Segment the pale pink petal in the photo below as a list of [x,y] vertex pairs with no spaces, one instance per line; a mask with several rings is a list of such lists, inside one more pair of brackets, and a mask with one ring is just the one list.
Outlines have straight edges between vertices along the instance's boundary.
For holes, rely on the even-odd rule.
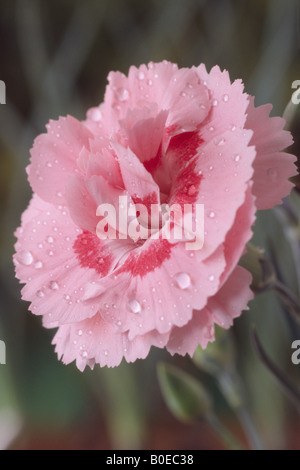
[[197,202],[203,204],[205,208],[205,233],[204,246],[201,252],[202,259],[204,259],[214,251],[216,246],[224,243],[227,233],[233,225],[237,211],[244,202],[248,184],[251,179],[253,172],[252,164],[255,157],[255,148],[248,145],[252,132],[236,130],[235,132],[228,131],[222,135],[222,146],[217,142],[213,141],[203,144],[199,157],[196,164],[196,172],[202,172],[203,176],[201,180]]
[[[84,234],[73,222],[66,207],[61,206],[57,208],[41,200],[38,196],[34,196],[29,207],[25,213],[23,227],[17,231],[18,240],[15,247],[16,251],[14,258],[17,276],[21,282],[26,284],[22,290],[22,298],[32,303],[29,310],[38,315],[44,315],[44,324],[62,324],[66,322],[78,321],[92,316],[98,311],[97,304],[87,305],[83,300],[85,293],[85,285],[97,282],[100,278],[108,275],[117,262],[118,258],[122,258],[128,250],[128,244],[126,240],[120,245],[120,241],[109,240],[101,242],[96,236],[88,232]],[[111,244],[115,244],[112,251]]]
[[225,282],[238,263],[242,255],[244,254],[246,245],[252,237],[253,233],[251,228],[255,221],[255,197],[252,195],[251,190],[252,182],[248,188],[245,196],[245,200],[242,206],[238,210],[233,225],[226,235],[224,246],[224,251],[226,262],[226,268],[222,276],[222,284]]
[[76,174],[69,177],[66,183],[66,199],[70,213],[74,223],[79,227],[96,234],[96,227],[99,220],[96,215],[98,205],[89,192],[86,185],[86,179],[80,175]]
[[252,277],[250,273],[240,266],[236,266],[223,286],[216,295],[209,300],[208,307],[212,312],[214,317],[214,321],[224,328],[229,328],[233,323],[233,319],[239,317],[243,310],[248,310],[248,302],[253,299],[254,295],[250,288],[250,285],[252,281]]
[[208,74],[204,64],[201,64],[196,70],[203,84],[210,90],[212,106],[210,112],[209,119],[206,120],[205,125],[201,129],[201,134],[204,140],[217,138],[221,138],[223,133],[227,131],[235,132],[235,130],[244,128],[248,103],[248,95],[243,93],[244,87],[241,80],[235,80],[231,85],[229,74],[226,70],[222,71],[218,66],[213,67]]
[[233,324],[233,319],[239,316],[243,310],[247,309],[248,302],[253,298],[253,294],[249,286],[251,282],[251,274],[244,269],[237,266],[227,281],[215,296],[210,299],[206,307],[202,310],[194,312],[192,320],[185,326],[181,328],[173,328],[167,348],[172,355],[176,353],[183,355],[188,354],[192,356],[199,344],[204,350],[208,343],[214,341],[214,323],[219,323],[223,328],[228,328]]
[[[167,118],[167,111],[161,111],[154,117],[139,120],[131,127],[127,127],[126,131],[128,138],[128,144],[135,155],[139,158],[141,162],[148,162],[156,157],[164,137],[166,120]],[[134,114],[138,114],[138,110],[135,110]]]
[[162,104],[162,109],[169,110],[167,122],[167,126],[173,130],[172,134],[175,134],[179,131],[192,131],[198,128],[207,116],[210,109],[210,100],[208,90],[205,86],[200,83],[199,78],[195,70],[185,69],[180,69],[174,74],[166,91],[163,97]]
[[137,359],[144,359],[149,353],[151,346],[155,346],[161,348],[165,346],[168,340],[168,335],[160,335],[154,331],[130,341],[127,334],[122,332],[113,324],[104,322],[100,315],[96,315],[92,318],[75,324],[60,327],[53,341],[56,346],[56,352],[66,365],[76,360],[77,367],[82,371],[88,366],[93,367],[95,363],[100,364],[100,366],[114,367],[119,365],[124,357],[127,362],[133,362]]
[[292,183],[287,180],[298,173],[294,164],[296,160],[295,156],[281,151],[292,144],[293,140],[291,134],[283,129],[285,123],[284,119],[277,117],[269,117],[272,106],[266,105],[255,108],[253,97],[249,103],[247,120],[245,126],[253,130],[253,136],[250,143],[255,146],[257,154],[254,164],[254,177],[253,193],[256,197],[256,205],[259,210],[270,208],[282,202],[282,198],[288,195],[293,187]]
[[31,151],[31,163],[27,169],[29,177],[29,181],[34,191],[44,200],[56,204],[60,204],[64,203],[65,189],[66,182],[69,175],[75,173],[77,168],[77,160],[83,148],[89,148],[89,140],[93,135],[86,129],[84,125],[72,117],[68,116],[57,121],[51,121],[47,127],[47,134],[42,134],[35,140],[34,145]]
[[135,154],[129,148],[125,148],[119,144],[113,143],[112,145],[118,157],[121,172],[125,187],[129,194],[140,202],[150,197],[153,204],[158,203],[160,199],[158,186],[155,182],[150,174]]
[[123,265],[111,275],[111,288],[109,288],[109,278],[103,279],[99,284],[107,288],[98,295],[97,302],[100,313],[106,322],[120,323],[124,331],[128,330],[130,339],[155,329],[160,333],[166,333],[175,325],[180,326],[184,325],[191,319],[193,310],[203,308],[207,301],[208,297],[217,292],[220,284],[220,278],[225,268],[225,261],[222,247],[214,253],[211,257],[201,264],[201,271],[196,270],[200,257],[200,252],[192,252],[185,249],[183,245],[169,245],[167,240],[160,240],[154,241],[148,240],[139,251],[135,250],[128,256]]

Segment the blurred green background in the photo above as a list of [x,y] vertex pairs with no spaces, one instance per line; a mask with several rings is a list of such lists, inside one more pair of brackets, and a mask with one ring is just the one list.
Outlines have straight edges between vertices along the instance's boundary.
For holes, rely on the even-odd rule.
[[[14,276],[12,261],[15,229],[31,195],[25,172],[33,139],[42,132],[49,119],[68,114],[84,119],[86,109],[102,102],[107,73],[111,70],[120,70],[126,74],[130,65],[167,59],[183,66],[192,66],[204,62],[209,70],[215,64],[228,70],[232,79],[242,78],[247,92],[256,96],[256,105],[271,102],[274,106],[274,114],[281,115],[290,99],[292,82],[300,78],[300,6],[297,0],[98,0],[74,1],[2,0],[0,4],[0,77],[7,85],[7,105],[0,105],[0,339],[5,340],[7,351],[7,365],[0,365],[0,448],[25,449],[139,449],[217,449],[223,446],[206,422],[191,425],[179,423],[168,411],[158,386],[156,367],[161,360],[171,363],[201,379],[214,398],[219,416],[243,440],[243,431],[211,378],[197,369],[189,358],[171,357],[163,351],[153,350],[147,359],[111,370],[97,368],[80,374],[73,365],[67,367],[58,362],[51,343],[54,332],[43,329],[40,319],[28,313],[28,305],[20,300],[20,287]],[[238,357],[238,365],[245,389],[249,408],[267,448],[276,449],[300,449],[299,418],[274,379],[260,362],[254,352],[249,339],[249,324],[255,324],[262,343],[272,358],[296,383],[300,383],[300,367],[291,363],[291,344],[293,339],[300,339],[300,330],[275,294],[271,292],[257,296],[249,311],[236,321],[233,331]],[[288,206],[293,219],[286,219],[287,210],[277,209],[260,214],[255,230],[255,242],[266,249],[279,268],[283,281],[299,297],[300,268],[298,223],[300,207],[299,196],[295,191]],[[299,118],[296,112],[293,124],[295,143],[293,150],[299,155],[300,143]]]

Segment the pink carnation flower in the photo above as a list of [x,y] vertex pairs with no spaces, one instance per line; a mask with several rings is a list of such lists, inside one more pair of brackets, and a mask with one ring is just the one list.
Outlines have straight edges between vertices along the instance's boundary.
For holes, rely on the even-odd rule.
[[[29,302],[32,313],[42,315],[45,328],[59,328],[53,341],[59,356],[67,364],[75,360],[80,370],[98,363],[102,366],[116,367],[124,357],[128,363],[147,356],[151,347],[166,348],[171,354],[192,355],[199,344],[204,348],[214,339],[214,324],[228,328],[247,306],[252,294],[250,290],[251,275],[237,264],[252,234],[251,230],[257,209],[267,209],[279,203],[289,193],[292,185],[287,179],[295,174],[294,157],[281,151],[292,143],[291,134],[283,129],[285,122],[281,117],[269,117],[271,104],[254,108],[253,98],[244,92],[241,80],[231,83],[227,72],[215,67],[208,73],[205,66],[179,69],[176,64],[165,62],[130,68],[128,77],[118,72],[109,73],[104,103],[88,111],[86,120],[81,122],[69,116],[48,123],[47,132],[37,138],[31,151],[31,163],[28,168],[29,181],[34,192],[30,205],[23,215],[21,228],[17,230],[16,253],[14,257],[17,278],[23,283],[22,298]],[[144,240],[112,239],[100,240],[95,232],[100,219],[96,214],[98,205],[106,203],[117,207],[118,197],[128,195],[130,203],[159,204],[204,204],[205,239],[201,250],[187,250],[184,241],[169,240],[158,237]]]

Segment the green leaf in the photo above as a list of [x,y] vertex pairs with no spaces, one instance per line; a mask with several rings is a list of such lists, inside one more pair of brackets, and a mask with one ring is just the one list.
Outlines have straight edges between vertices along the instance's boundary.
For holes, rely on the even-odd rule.
[[211,401],[203,386],[195,379],[186,373],[173,366],[166,364],[160,364],[158,367],[158,376],[161,389],[165,400],[172,413],[180,420],[184,422],[188,422],[205,417],[210,413],[211,407]]

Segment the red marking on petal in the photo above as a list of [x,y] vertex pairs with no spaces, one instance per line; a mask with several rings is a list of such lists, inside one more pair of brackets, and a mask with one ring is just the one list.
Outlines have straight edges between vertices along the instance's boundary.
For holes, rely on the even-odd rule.
[[162,153],[162,147],[160,144],[160,146],[155,157],[147,161],[144,161],[143,164],[146,170],[152,175],[153,175],[158,166],[161,161]]
[[101,244],[104,243],[100,241],[96,235],[88,231],[84,231],[83,233],[78,236],[74,243],[73,248],[75,252],[80,263],[81,267],[86,267],[94,270],[103,277],[108,274],[112,265],[113,258],[112,254],[107,252],[107,248]]
[[138,276],[143,277],[161,266],[165,260],[170,258],[171,254],[172,245],[166,240],[161,239],[150,242],[149,246],[143,249],[139,252],[132,252],[128,257],[124,264],[118,272],[130,272],[134,277]]
[[179,162],[182,163],[190,161],[197,153],[199,147],[203,141],[198,132],[187,132],[176,135],[172,138],[168,148],[168,152],[173,152]]
[[144,205],[147,209],[148,213],[150,213],[152,204],[158,204],[159,202],[157,198],[157,194],[155,192],[151,192],[153,193],[147,195],[146,197],[142,198],[136,195],[132,196],[132,201],[133,199],[134,204],[140,204]]
[[199,174],[195,171],[196,163],[197,162],[193,162],[182,170],[178,176],[174,185],[175,191],[172,197],[172,203],[181,204],[192,204],[196,202],[198,196],[200,185],[203,175]]

